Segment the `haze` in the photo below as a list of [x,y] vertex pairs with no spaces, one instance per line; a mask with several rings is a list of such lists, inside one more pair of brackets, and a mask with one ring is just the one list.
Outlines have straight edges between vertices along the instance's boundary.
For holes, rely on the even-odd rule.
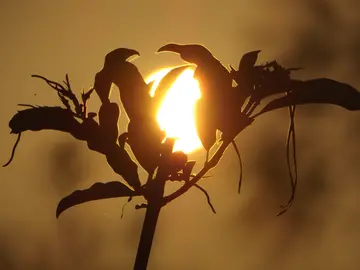
[[[105,54],[118,47],[128,47],[140,51],[141,57],[134,61],[145,77],[154,70],[183,63],[178,56],[169,54],[154,55],[159,47],[169,42],[204,44],[224,63],[236,66],[241,56],[248,51],[261,49],[260,61],[276,59],[287,67],[305,67],[296,74],[297,78],[328,77],[351,84],[360,90],[360,33],[360,2],[355,0],[333,1],[320,0],[196,1],[183,0],[179,1],[41,1],[2,1],[0,13],[0,51],[1,113],[0,118],[1,160],[6,163],[16,138],[9,134],[8,122],[18,109],[17,103],[48,105],[59,105],[58,96],[41,80],[31,78],[30,74],[39,74],[60,82],[68,72],[74,90],[81,91],[91,86],[95,75],[102,67]],[[287,201],[290,191],[285,155],[285,143],[288,124],[287,111],[283,110],[263,116],[237,138],[244,164],[244,181],[241,195],[237,195],[238,161],[232,148],[228,151],[218,167],[210,173],[213,177],[199,181],[210,194],[218,214],[212,214],[202,193],[194,189],[162,210],[149,263],[149,269],[250,269],[359,269],[360,211],[357,203],[360,194],[359,167],[360,112],[347,112],[339,107],[314,105],[300,108],[296,118],[299,171],[299,184],[294,205],[286,215],[276,217],[280,205]],[[86,188],[98,181],[106,182],[118,179],[102,156],[88,150],[85,143],[78,142],[66,135],[48,131],[24,133],[13,162],[9,167],[0,169],[0,269],[55,269],[132,269],[144,214],[143,210],[134,210],[135,201],[126,206],[124,217],[120,219],[122,206],[127,199],[115,199],[84,204],[69,210],[56,221],[55,210],[60,199],[76,189]],[[204,150],[191,155],[201,164],[205,156]],[[97,110],[100,101],[94,96],[90,104],[90,110]],[[117,89],[111,98],[118,99]],[[120,127],[125,125],[123,116]]]

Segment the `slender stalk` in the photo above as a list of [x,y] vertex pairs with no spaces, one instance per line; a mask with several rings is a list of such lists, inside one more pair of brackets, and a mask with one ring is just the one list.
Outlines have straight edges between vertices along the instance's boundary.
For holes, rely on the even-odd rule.
[[158,202],[149,202],[147,208],[140,239],[134,268],[134,270],[146,270],[148,262],[151,249],[154,236],[158,218],[161,210],[160,201]]
[[154,237],[155,232],[158,219],[162,205],[162,201],[163,197],[166,178],[166,168],[160,167],[158,173],[156,177],[150,185],[148,191],[149,193],[147,197],[148,204],[147,205],[146,212],[141,234],[134,267],[134,270],[146,270]]

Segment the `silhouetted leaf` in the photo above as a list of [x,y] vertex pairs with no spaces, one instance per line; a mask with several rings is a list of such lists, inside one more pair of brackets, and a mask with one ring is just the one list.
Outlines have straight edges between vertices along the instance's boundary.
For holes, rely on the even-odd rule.
[[100,108],[99,113],[99,122],[103,137],[103,140],[105,140],[109,143],[115,144],[117,140],[119,135],[118,126],[118,122],[120,115],[120,110],[118,104],[113,102],[112,103],[108,102],[110,103],[103,103]]
[[131,57],[135,55],[141,55],[136,50],[125,48],[118,48],[108,53],[105,57],[104,65],[101,71],[98,72],[95,76],[94,88],[100,99],[103,104],[109,102],[109,97],[111,89],[111,85],[114,80],[114,76],[124,76],[123,72],[118,72],[121,70],[121,66]]
[[152,120],[144,119],[142,122],[138,121],[136,122],[130,121],[128,128],[128,138],[127,142],[131,149],[136,159],[141,166],[149,173],[153,172],[158,165],[160,156],[161,146],[161,142],[165,137],[165,133],[161,132],[158,128],[158,123]]
[[350,85],[326,78],[322,78],[305,81],[292,80],[290,94],[272,101],[268,104],[257,114],[252,117],[256,117],[266,112],[294,105],[310,104],[315,103],[321,103],[337,105],[351,111],[360,109],[360,93]]
[[190,177],[192,171],[196,163],[196,161],[188,161],[187,163],[186,161],[185,167],[184,165],[183,172],[184,178],[188,180]]
[[183,72],[188,68],[192,66],[190,65],[185,65],[174,68],[165,75],[161,80],[156,89],[155,93],[153,97],[154,107],[155,112],[158,112],[162,102],[171,86],[176,80],[182,72]]
[[238,68],[239,70],[246,69],[250,68],[254,66],[258,58],[258,56],[261,51],[262,50],[256,50],[247,53],[243,55],[239,63],[239,67]]
[[122,183],[117,181],[112,182],[104,183],[96,183],[89,188],[84,190],[78,190],[67,196],[62,199],[59,203],[56,212],[56,216],[57,218],[66,210],[74,206],[87,202],[97,200],[112,198],[134,196],[139,195],[135,192]]
[[172,168],[170,169],[171,173],[175,173],[183,169],[185,166],[187,162],[188,157],[184,152],[180,151],[174,151],[176,152],[172,152],[170,158],[170,165],[168,165]]
[[108,163],[116,173],[122,176],[126,182],[136,190],[141,187],[141,183],[137,172],[138,168],[137,164],[131,159],[127,151],[123,148],[117,145],[115,145],[109,149],[106,154],[106,158]]
[[12,118],[9,123],[9,127],[11,128],[11,133],[17,134],[29,130],[33,131],[48,130],[55,130],[69,133],[77,138],[81,128],[81,123],[75,119],[73,113],[64,108],[58,107],[34,107],[19,111]]

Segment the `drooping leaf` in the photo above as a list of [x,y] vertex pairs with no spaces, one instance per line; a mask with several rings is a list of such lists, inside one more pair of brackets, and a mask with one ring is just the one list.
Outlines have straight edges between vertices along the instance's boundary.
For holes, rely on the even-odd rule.
[[74,206],[87,202],[97,200],[112,198],[133,196],[140,195],[135,192],[122,183],[117,181],[105,183],[96,183],[87,189],[81,190],[77,190],[69,195],[63,198],[59,203],[56,212],[56,216],[57,218],[66,210]]
[[316,103],[331,104],[340,106],[351,111],[360,109],[360,93],[350,85],[326,78],[319,78],[321,79],[316,79],[305,81],[292,80],[290,93],[283,97],[274,100],[269,103],[258,113],[253,116],[254,118],[266,112],[290,106]]
[[141,184],[138,173],[138,167],[136,163],[131,159],[127,151],[123,148],[117,145],[115,145],[107,151],[106,156],[107,162],[116,173],[122,176],[127,183],[136,190],[140,188]]

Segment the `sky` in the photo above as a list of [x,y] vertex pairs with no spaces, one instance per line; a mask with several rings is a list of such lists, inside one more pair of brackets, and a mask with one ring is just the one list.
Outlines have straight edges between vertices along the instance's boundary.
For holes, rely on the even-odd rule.
[[[58,97],[45,83],[29,76],[39,74],[60,82],[68,72],[73,88],[81,91],[92,86],[95,74],[102,68],[104,57],[109,51],[119,47],[126,47],[138,50],[142,56],[134,61],[144,76],[157,69],[183,63],[178,56],[153,53],[160,47],[168,42],[187,43],[199,43],[207,46],[222,63],[237,65],[241,56],[248,51],[262,49],[259,62],[275,59],[286,66],[305,68],[296,74],[296,78],[328,77],[350,84],[359,89],[360,52],[359,16],[360,4],[357,0],[331,1],[322,0],[184,1],[69,1],[14,1],[1,1],[0,20],[0,52],[1,112],[0,116],[1,160],[7,161],[16,138],[9,133],[8,122],[18,109],[17,104],[58,105]],[[359,135],[360,114],[332,106],[312,105],[299,108],[296,120],[299,172],[299,184],[294,205],[284,216],[276,217],[280,204],[285,203],[290,193],[285,154],[285,144],[288,122],[286,109],[265,115],[238,136],[237,141],[244,163],[244,180],[241,194],[237,195],[238,163],[233,149],[227,151],[219,166],[211,172],[212,177],[199,181],[210,195],[218,214],[213,214],[207,205],[205,197],[197,190],[192,190],[162,210],[155,236],[148,269],[323,269],[357,269],[359,264],[360,211],[357,204],[360,191],[358,156],[360,152]],[[120,218],[125,199],[115,199],[93,202],[70,209],[57,220],[55,214],[57,203],[74,190],[86,188],[97,182],[118,180],[102,156],[88,150],[86,144],[77,141],[65,134],[47,131],[23,133],[13,164],[0,170],[0,269],[89,269],[132,269],[144,214],[143,210],[134,210],[136,201],[126,206],[124,217]],[[202,160],[206,153],[199,151],[191,155],[193,159]],[[100,103],[94,98],[88,106],[95,111]],[[115,90],[112,97],[119,98]]]

